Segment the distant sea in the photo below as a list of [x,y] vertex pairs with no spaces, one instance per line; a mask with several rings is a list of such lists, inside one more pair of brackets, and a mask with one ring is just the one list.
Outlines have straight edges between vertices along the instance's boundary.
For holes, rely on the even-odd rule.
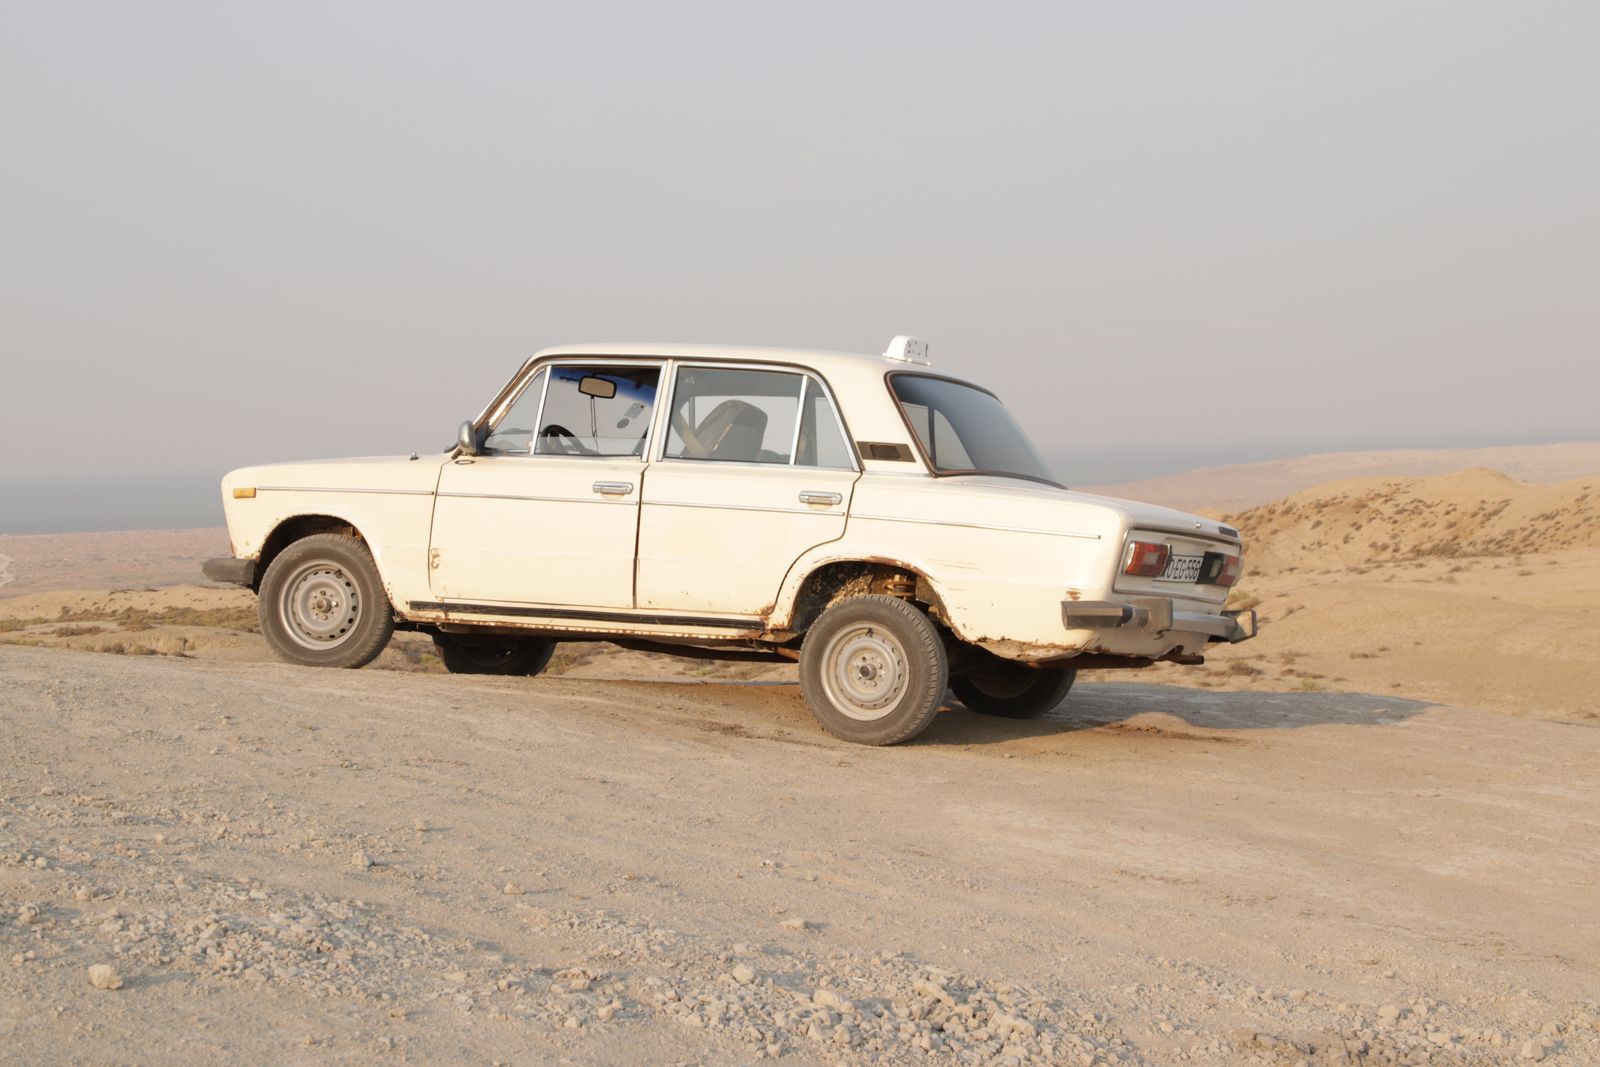
[[220,473],[185,476],[140,476],[44,479],[0,477],[0,534],[23,534],[215,527],[224,525],[219,485]]

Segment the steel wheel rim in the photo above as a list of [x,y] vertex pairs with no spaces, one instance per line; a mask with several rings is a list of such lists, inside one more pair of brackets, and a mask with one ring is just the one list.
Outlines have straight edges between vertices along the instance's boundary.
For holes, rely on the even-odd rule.
[[832,637],[824,649],[822,663],[823,686],[833,707],[854,721],[871,722],[884,718],[898,706],[909,685],[909,673],[905,651],[899,640],[878,625],[859,624],[847,628]]
[[363,606],[354,578],[338,565],[326,560],[318,560],[302,564],[285,581],[279,603],[279,616],[290,639],[303,648],[320,651],[336,648],[353,637]]

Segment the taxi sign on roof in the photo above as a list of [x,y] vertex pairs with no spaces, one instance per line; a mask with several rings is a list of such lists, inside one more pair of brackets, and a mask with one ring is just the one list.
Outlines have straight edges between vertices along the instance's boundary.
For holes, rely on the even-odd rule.
[[907,335],[896,335],[883,355],[889,358],[924,365],[930,365],[928,354],[928,344],[925,340]]

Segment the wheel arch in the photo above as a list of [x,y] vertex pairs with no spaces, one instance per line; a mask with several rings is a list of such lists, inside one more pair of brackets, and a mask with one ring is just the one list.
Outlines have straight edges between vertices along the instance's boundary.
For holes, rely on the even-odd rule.
[[253,589],[259,593],[261,579],[274,559],[288,546],[308,536],[329,533],[348,537],[365,545],[371,554],[382,578],[383,568],[374,547],[352,521],[342,516],[320,513],[305,513],[286,517],[279,521],[263,539],[261,551],[258,556]]
[[866,555],[844,555],[818,559],[793,568],[772,617],[772,628],[802,633],[831,605],[848,596],[873,593],[893,596],[919,604],[935,619],[960,637],[938,585],[919,564],[891,557]]

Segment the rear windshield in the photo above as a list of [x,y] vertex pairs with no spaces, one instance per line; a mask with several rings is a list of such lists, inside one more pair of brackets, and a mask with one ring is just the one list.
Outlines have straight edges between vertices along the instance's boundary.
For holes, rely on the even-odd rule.
[[897,373],[890,376],[890,386],[936,474],[998,474],[1055,484],[1037,451],[997,397],[979,388],[959,382],[916,374]]

